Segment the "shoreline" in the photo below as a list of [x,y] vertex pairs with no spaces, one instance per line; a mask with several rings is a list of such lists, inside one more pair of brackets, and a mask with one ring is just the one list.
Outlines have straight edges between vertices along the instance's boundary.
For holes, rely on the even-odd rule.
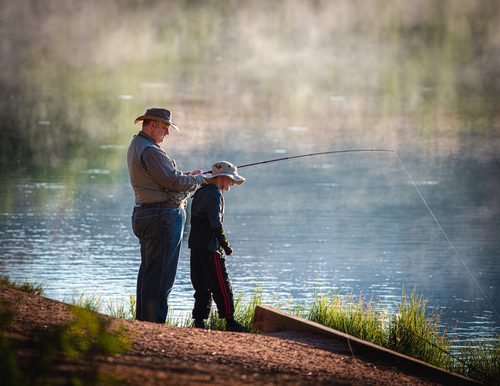
[[[270,334],[252,334],[217,331],[154,324],[148,322],[130,321],[114,318],[107,315],[96,314],[111,322],[110,329],[115,330],[122,324],[134,341],[132,347],[122,355],[96,358],[95,362],[101,374],[115,377],[132,385],[139,384],[148,378],[148,384],[202,384],[251,384],[256,385],[273,384],[320,385],[448,385],[446,381],[421,375],[418,370],[373,353],[358,355],[353,358],[347,345],[311,334],[287,331]],[[49,329],[70,319],[71,315],[66,304],[55,300],[5,287],[0,287],[0,295],[13,311],[14,318],[7,332],[7,336],[20,342],[30,340],[35,329]],[[66,366],[74,366],[78,373],[78,363],[66,362]]]

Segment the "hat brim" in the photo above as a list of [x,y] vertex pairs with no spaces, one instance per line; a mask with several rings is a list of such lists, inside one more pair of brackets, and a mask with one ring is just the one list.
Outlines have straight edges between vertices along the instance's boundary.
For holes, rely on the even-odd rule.
[[143,121],[148,119],[153,120],[159,120],[169,124],[170,125],[177,131],[179,131],[179,128],[173,122],[169,122],[161,118],[154,116],[146,115],[144,115],[139,117],[133,122],[136,124],[141,124]]
[[220,176],[227,176],[231,178],[234,182],[237,185],[241,185],[244,181],[245,183],[245,178],[238,175],[231,174],[227,173],[219,173],[214,175],[208,176],[204,176],[205,181],[210,182],[214,179]]

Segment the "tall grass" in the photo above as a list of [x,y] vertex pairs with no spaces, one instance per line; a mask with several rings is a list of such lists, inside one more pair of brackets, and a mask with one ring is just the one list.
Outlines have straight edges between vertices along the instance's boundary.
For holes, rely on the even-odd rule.
[[135,320],[136,316],[136,299],[134,295],[130,294],[129,297],[129,302],[127,303],[123,297],[115,299],[110,299],[107,305],[106,309],[108,314],[114,317],[129,320]]
[[[263,288],[261,285],[256,285],[248,301],[244,299],[244,291],[240,291],[235,300],[235,319],[245,326],[250,327],[253,318],[254,310],[257,305],[262,305],[264,301]],[[225,330],[226,325],[224,319],[219,318],[218,314],[214,306],[212,309],[206,324],[207,328],[213,330]]]
[[390,322],[388,332],[388,337],[386,347],[397,352],[405,353],[405,354],[443,368],[449,368],[451,364],[451,358],[449,354],[452,348],[451,341],[446,335],[445,331],[440,331],[439,323],[441,314],[437,311],[426,313],[426,304],[422,296],[417,297],[414,289],[408,300],[403,290],[400,303],[397,306],[397,312],[390,316]]
[[5,275],[0,275],[0,286],[12,288],[20,290],[25,292],[32,293],[38,295],[45,295],[45,290],[42,285],[25,281],[20,284],[14,282],[10,280],[9,276]]
[[306,307],[306,318],[326,326],[346,333],[382,346],[386,343],[387,339],[386,328],[384,324],[385,312],[379,308],[374,309],[371,301],[364,303],[364,297],[359,297],[357,301],[353,297],[352,293],[346,297],[342,297],[339,292],[329,291],[323,295],[320,290],[316,290],[312,303]]
[[500,385],[500,336],[489,335],[484,335],[481,339],[477,338],[472,339],[462,344],[456,357],[456,359],[451,365],[450,370],[468,377],[482,382],[485,384]]
[[102,306],[101,299],[102,296],[95,293],[96,292],[90,293],[85,292],[79,293],[75,289],[71,294],[71,299],[69,303],[77,307],[83,308],[91,311],[98,312],[100,311]]

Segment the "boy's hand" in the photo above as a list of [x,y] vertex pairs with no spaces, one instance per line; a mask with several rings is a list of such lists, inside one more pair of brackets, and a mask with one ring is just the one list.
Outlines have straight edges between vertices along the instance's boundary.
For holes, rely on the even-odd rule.
[[230,246],[229,248],[225,249],[225,252],[226,256],[231,256],[233,254],[233,250]]

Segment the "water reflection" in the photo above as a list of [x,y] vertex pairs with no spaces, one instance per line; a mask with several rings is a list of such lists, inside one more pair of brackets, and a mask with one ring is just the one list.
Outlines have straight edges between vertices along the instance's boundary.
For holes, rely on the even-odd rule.
[[[499,87],[492,79],[498,78],[498,2],[491,0],[478,3],[465,0],[370,4],[347,1],[326,2],[304,1],[264,2],[150,2],[142,4],[89,0],[77,10],[53,5],[40,8],[35,1],[3,5],[4,44],[0,48],[0,179],[0,272],[20,280],[36,280],[46,286],[49,296],[62,299],[73,290],[91,289],[110,297],[134,293],[139,257],[138,244],[129,226],[133,195],[129,185],[124,153],[137,129],[132,120],[149,106],[170,107],[182,130],[168,139],[165,148],[183,170],[208,169],[215,160],[225,159],[240,165],[268,159],[324,151],[363,148],[395,149],[456,249],[498,311],[499,250],[500,132],[498,114]],[[399,298],[402,288],[423,290],[432,307],[441,306],[446,310],[445,323],[469,334],[483,327],[487,319],[500,323],[436,224],[393,154],[342,154],[240,170],[248,182],[227,194],[227,227],[237,252],[228,265],[236,285],[250,287],[261,282],[268,293],[304,301],[319,287],[383,299],[389,309]],[[188,312],[192,305],[187,249],[183,249],[173,300],[178,311]],[[143,22],[160,14],[162,20]]]

